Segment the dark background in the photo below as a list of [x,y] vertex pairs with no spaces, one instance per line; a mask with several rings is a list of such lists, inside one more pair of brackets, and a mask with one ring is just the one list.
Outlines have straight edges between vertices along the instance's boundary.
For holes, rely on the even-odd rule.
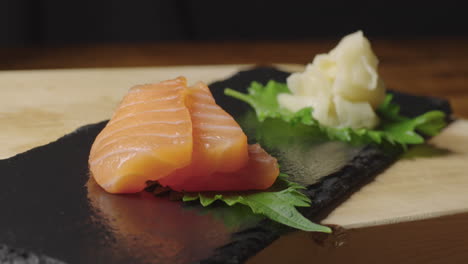
[[383,38],[411,38],[441,36],[468,36],[468,21],[466,9],[462,5],[463,1],[347,1],[343,0],[327,1],[299,1],[295,0],[277,1],[254,1],[198,0],[191,1],[173,0],[82,0],[78,1],[56,0],[0,0],[0,46],[28,46],[85,43],[140,42],[218,40],[303,40],[341,36],[362,28],[368,36]]

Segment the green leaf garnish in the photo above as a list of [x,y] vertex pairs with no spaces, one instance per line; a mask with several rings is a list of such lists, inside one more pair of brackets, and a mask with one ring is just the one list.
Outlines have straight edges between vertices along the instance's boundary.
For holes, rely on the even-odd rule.
[[261,192],[243,193],[223,193],[223,194],[207,192],[193,193],[187,193],[182,197],[184,202],[199,200],[201,204],[206,207],[212,204],[216,201],[221,201],[230,206],[241,204],[247,206],[253,213],[262,215],[274,221],[300,230],[318,232],[331,233],[331,228],[316,224],[304,217],[295,207],[309,207],[311,203],[310,199],[299,190],[306,189],[303,186],[288,180],[286,174],[280,174],[274,185],[270,189]]
[[315,127],[329,139],[347,142],[354,144],[362,144],[373,143],[380,144],[387,142],[393,145],[399,145],[406,149],[408,144],[419,144],[424,143],[424,136],[433,136],[440,132],[440,130],[446,126],[445,113],[436,110],[427,112],[415,118],[410,118],[400,115],[400,106],[391,102],[393,96],[388,93],[381,106],[376,110],[381,120],[380,125],[374,129],[362,129],[340,128],[329,127],[322,125],[312,117],[312,108],[304,108],[295,113],[280,107],[277,98],[278,94],[283,93],[291,93],[286,84],[273,81],[269,81],[265,86],[257,82],[253,82],[247,90],[247,95],[231,89],[225,89],[225,94],[238,99],[247,103],[253,107],[259,121],[263,121],[267,118],[279,118],[292,124],[299,123]]
[[225,89],[225,94],[233,97],[248,103],[256,110],[257,116],[260,121],[263,121],[267,118],[287,118],[288,121],[296,115],[294,113],[286,109],[281,108],[276,98],[279,93],[290,93],[290,92],[286,84],[273,81],[269,81],[266,86],[264,86],[257,82],[252,82],[248,90],[248,95],[239,92],[231,89]]

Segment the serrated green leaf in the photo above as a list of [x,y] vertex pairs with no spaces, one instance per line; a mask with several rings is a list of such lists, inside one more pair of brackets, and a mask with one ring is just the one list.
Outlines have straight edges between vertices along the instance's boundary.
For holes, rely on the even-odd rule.
[[[267,192],[263,193],[247,196],[242,202],[243,204],[249,206],[253,212],[264,215],[271,219],[286,225],[305,231],[322,232],[329,233],[331,232],[330,228],[316,224],[312,222],[300,214],[295,207],[303,204],[303,202],[297,199],[293,199],[289,196],[281,193],[272,193]],[[305,205],[309,207],[309,204]]]
[[293,113],[284,109],[280,109],[279,104],[276,98],[279,93],[289,93],[289,89],[288,89],[286,84],[280,83],[274,81],[270,81],[264,86],[257,82],[252,82],[248,90],[248,95],[239,92],[231,89],[225,89],[225,94],[246,102],[252,106],[255,110],[260,121],[262,121],[266,118],[292,117]]
[[199,199],[199,198],[198,194],[188,193],[184,195],[182,199],[183,202],[187,202],[194,201],[198,199]]
[[[306,187],[288,180],[284,174],[280,174],[274,186],[268,190],[263,192],[247,193],[226,193],[222,194],[202,193],[186,193],[183,198],[183,201],[193,201],[199,199],[200,203],[205,207],[210,205],[215,201],[221,201],[230,206],[241,204],[248,207],[253,213],[263,215],[272,220],[291,227],[306,231],[310,231],[330,233],[331,229],[327,227],[316,224],[304,217],[295,207],[309,207],[311,203],[310,199],[300,191]],[[280,186],[286,187],[278,191],[274,190]]]
[[[420,144],[424,142],[424,136],[433,136],[440,132],[446,125],[445,114],[440,111],[431,111],[414,118],[410,118],[400,115],[400,106],[396,104],[392,103],[392,95],[388,94],[382,104],[378,107],[377,112],[381,120],[380,125],[375,129],[360,129],[354,130],[350,128],[336,128],[323,126],[316,120],[312,116],[312,108],[305,108],[294,113],[280,107],[277,98],[278,94],[283,93],[290,93],[286,84],[273,81],[270,81],[264,86],[254,81],[247,90],[249,94],[245,94],[229,89],[225,89],[225,94],[231,96],[247,103],[253,107],[256,113],[258,120],[262,122],[267,118],[278,118],[290,123],[292,125],[301,124],[317,128],[323,135],[332,140],[337,140],[347,142],[354,144],[364,144],[371,143],[382,144],[386,142],[392,145],[401,145],[405,150],[408,144]],[[315,131],[313,136],[317,136]]]
[[199,199],[200,199],[200,203],[204,206],[208,206],[221,197],[217,196],[211,196],[213,197],[207,196],[200,196]]
[[433,136],[437,135],[440,131],[442,129],[446,126],[445,118],[445,114],[443,112],[437,111],[430,111],[416,118],[415,122],[417,123],[416,128],[417,131],[419,131],[424,134],[429,136]]

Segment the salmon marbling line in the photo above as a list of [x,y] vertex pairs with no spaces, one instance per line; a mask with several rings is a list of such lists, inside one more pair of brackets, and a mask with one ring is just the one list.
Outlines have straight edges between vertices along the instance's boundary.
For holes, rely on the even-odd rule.
[[[208,87],[200,82],[191,87],[187,87],[185,77],[156,84],[144,85],[132,88],[117,109],[109,123],[97,138],[93,145],[90,157],[90,167],[97,182],[109,192],[137,192],[144,188],[146,180],[159,180],[161,184],[180,189],[190,189],[189,183],[196,189],[210,189],[214,186],[223,190],[232,186],[237,189],[251,189],[266,188],[272,184],[277,176],[277,162],[257,145],[248,147],[247,138],[235,120],[216,103]],[[249,175],[249,169],[261,175]],[[224,181],[230,186],[222,186]],[[249,152],[252,156],[249,162]]]

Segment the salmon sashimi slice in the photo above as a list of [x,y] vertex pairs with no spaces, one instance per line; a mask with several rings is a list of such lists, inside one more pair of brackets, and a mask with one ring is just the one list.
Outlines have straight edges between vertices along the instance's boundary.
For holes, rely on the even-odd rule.
[[90,170],[97,183],[107,191],[111,193],[133,193],[143,190],[148,180],[157,180],[172,173],[176,170],[187,166],[191,163],[193,146],[192,123],[189,111],[185,104],[187,89],[186,79],[180,76],[179,78],[162,82],[158,84],[151,84],[132,87],[122,101],[109,122],[97,137],[92,146],[89,159]]
[[248,146],[246,135],[234,118],[217,105],[208,87],[202,81],[189,88],[184,77],[155,84],[136,86],[130,89],[106,126],[97,137],[91,149],[89,164],[92,175],[98,184],[110,193],[134,193],[145,189],[147,180],[157,181],[164,186],[168,186],[177,191],[233,191],[265,189],[271,186],[279,174],[277,161],[256,144]]
[[189,110],[193,126],[193,150],[192,163],[187,167],[177,171],[170,175],[159,180],[160,184],[166,186],[176,186],[189,181],[188,179],[195,177],[194,181],[199,180],[216,172],[234,172],[246,166],[248,162],[248,148],[247,137],[233,117],[223,110],[215,101],[208,87],[204,83],[200,82],[189,88],[187,93],[186,104]]
[[197,175],[177,184],[170,185],[171,189],[178,191],[187,191],[191,192],[202,191],[231,191],[254,190],[263,190],[272,186],[279,174],[279,167],[276,159],[270,155],[257,144],[253,144],[248,147],[249,160],[246,166],[234,172],[217,172],[207,176],[205,175]]
[[200,82],[189,89],[186,102],[192,119],[193,129],[193,154],[192,163],[188,166],[160,179],[159,183],[177,191],[233,191],[265,189],[271,186],[279,174],[277,160],[264,151],[258,144],[248,146],[246,135],[236,121],[216,103],[208,87]]

